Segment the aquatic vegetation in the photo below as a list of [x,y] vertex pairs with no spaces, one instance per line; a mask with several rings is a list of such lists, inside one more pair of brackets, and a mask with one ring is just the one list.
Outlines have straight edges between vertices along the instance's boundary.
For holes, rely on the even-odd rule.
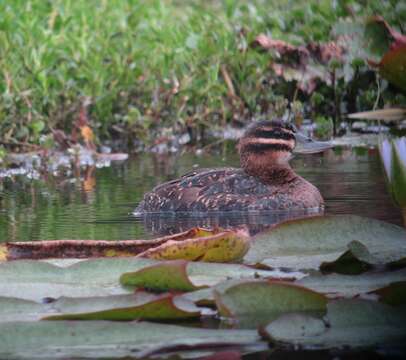
[[[134,257],[122,257],[84,260],[53,260],[54,264],[38,260],[5,261],[0,264],[0,355],[9,358],[31,358],[38,353],[39,343],[42,357],[68,358],[87,355],[94,357],[107,352],[111,358],[150,353],[163,354],[172,346],[171,351],[179,355],[195,350],[218,351],[216,346],[238,346],[238,352],[247,353],[265,350],[269,341],[275,347],[294,349],[300,344],[310,351],[315,348],[332,349],[343,346],[355,351],[367,347],[373,349],[384,347],[396,349],[404,347],[406,286],[406,232],[403,228],[376,220],[354,216],[329,216],[288,221],[258,235],[253,239],[252,252],[245,257],[243,264],[209,263],[180,260],[164,261]],[[323,267],[322,260],[338,254],[340,259],[349,250],[356,259],[369,262],[370,268],[354,275],[336,273],[325,274],[319,271]],[[199,324],[208,319],[219,321],[220,329],[197,329],[184,325],[183,321],[192,320]],[[180,243],[190,236],[204,235],[199,230],[172,236],[171,242]],[[297,271],[290,270],[289,258],[296,260]],[[310,268],[307,261],[299,261],[303,257],[317,259]],[[231,330],[222,330],[221,326],[231,326]],[[341,267],[351,267],[350,263],[343,263]],[[270,253],[272,258],[264,262]]]
[[379,149],[389,191],[395,203],[402,208],[405,224],[406,226],[406,137],[394,139],[393,140],[385,139],[381,141]]
[[[96,136],[95,141],[120,138],[121,143],[135,148],[142,144],[152,145],[172,138],[174,134],[189,133],[191,144],[203,137],[202,132],[227,123],[243,123],[254,117],[266,116],[277,111],[279,98],[306,102],[307,96],[297,89],[297,80],[284,81],[276,78],[271,68],[277,56],[250,46],[261,33],[294,46],[334,40],[331,30],[338,21],[349,18],[357,20],[379,12],[394,27],[399,27],[406,19],[401,2],[392,1],[348,2],[314,1],[303,3],[286,0],[244,2],[236,0],[226,2],[117,0],[107,1],[28,1],[0,2],[0,60],[2,71],[0,78],[0,125],[1,141],[6,148],[28,150],[63,133],[70,137],[83,104],[89,104],[90,124]],[[331,97],[350,111],[371,108],[376,98],[375,79],[363,60],[352,59],[342,64],[334,64],[326,71],[335,73],[335,87],[320,83],[315,90],[323,100],[313,109],[316,114],[334,113]],[[396,103],[401,95],[389,89],[384,89],[382,101]],[[286,104],[280,112],[285,112]]]

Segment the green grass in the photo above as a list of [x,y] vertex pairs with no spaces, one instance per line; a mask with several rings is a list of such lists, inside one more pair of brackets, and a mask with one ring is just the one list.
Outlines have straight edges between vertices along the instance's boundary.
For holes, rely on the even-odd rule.
[[[86,99],[91,99],[90,116],[93,128],[100,139],[118,136],[128,140],[137,138],[148,144],[156,134],[150,129],[180,131],[188,127],[214,127],[236,119],[242,121],[268,111],[264,104],[276,104],[282,96],[292,99],[294,90],[277,91],[268,82],[270,56],[248,46],[261,31],[299,45],[309,41],[328,41],[332,27],[337,20],[350,15],[349,7],[357,14],[364,16],[378,11],[396,26],[402,23],[404,14],[395,10],[397,1],[336,1],[314,0],[304,3],[286,0],[262,1],[217,1],[67,0],[15,0],[0,2],[0,140],[6,143],[21,142],[36,143],[53,128],[70,132],[80,104]],[[223,65],[231,77],[239,100],[231,100],[221,71]]]

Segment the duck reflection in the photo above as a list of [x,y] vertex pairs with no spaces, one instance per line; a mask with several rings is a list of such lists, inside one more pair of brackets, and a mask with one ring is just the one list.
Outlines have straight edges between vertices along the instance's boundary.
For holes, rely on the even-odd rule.
[[288,220],[323,214],[323,209],[317,208],[298,211],[264,212],[215,212],[191,214],[189,213],[152,213],[136,216],[142,222],[146,231],[153,235],[159,236],[163,236],[188,230],[193,227],[229,229],[239,227],[243,227],[247,229],[250,235],[254,235],[269,228],[273,225]]

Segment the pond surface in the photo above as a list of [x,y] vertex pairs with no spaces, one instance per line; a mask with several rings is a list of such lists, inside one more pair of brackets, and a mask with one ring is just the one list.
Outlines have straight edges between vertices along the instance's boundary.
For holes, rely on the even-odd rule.
[[[146,155],[131,158],[125,162],[108,167],[83,169],[72,178],[44,175],[37,179],[30,179],[23,175],[0,179],[0,241],[18,241],[64,239],[102,239],[111,240],[145,238],[150,238],[158,234],[178,231],[195,225],[211,225],[232,226],[247,223],[255,228],[258,224],[269,224],[279,220],[285,216],[260,215],[244,216],[234,214],[214,217],[182,218],[173,216],[157,219],[136,219],[131,213],[144,194],[157,184],[175,178],[195,167],[207,167],[238,166],[238,156],[234,153],[224,156],[210,154],[199,156],[188,154],[178,156]],[[322,154],[297,156],[290,162],[296,171],[319,188],[326,201],[326,214],[355,214],[383,220],[401,225],[402,221],[399,211],[392,204],[387,192],[377,150],[339,148]]]

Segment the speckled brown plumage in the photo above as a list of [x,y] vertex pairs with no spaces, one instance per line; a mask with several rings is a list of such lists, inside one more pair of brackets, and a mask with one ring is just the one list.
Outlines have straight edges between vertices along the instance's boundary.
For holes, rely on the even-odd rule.
[[188,173],[180,178],[155,187],[152,191],[144,195],[143,199],[136,209],[136,213],[169,212],[200,212],[223,211],[277,211],[314,209],[323,206],[323,200],[317,188],[298,175],[290,168],[288,161],[295,144],[294,130],[291,126],[275,121],[264,121],[255,123],[248,128],[241,139],[238,146],[241,160],[241,169],[231,168],[202,169]]

